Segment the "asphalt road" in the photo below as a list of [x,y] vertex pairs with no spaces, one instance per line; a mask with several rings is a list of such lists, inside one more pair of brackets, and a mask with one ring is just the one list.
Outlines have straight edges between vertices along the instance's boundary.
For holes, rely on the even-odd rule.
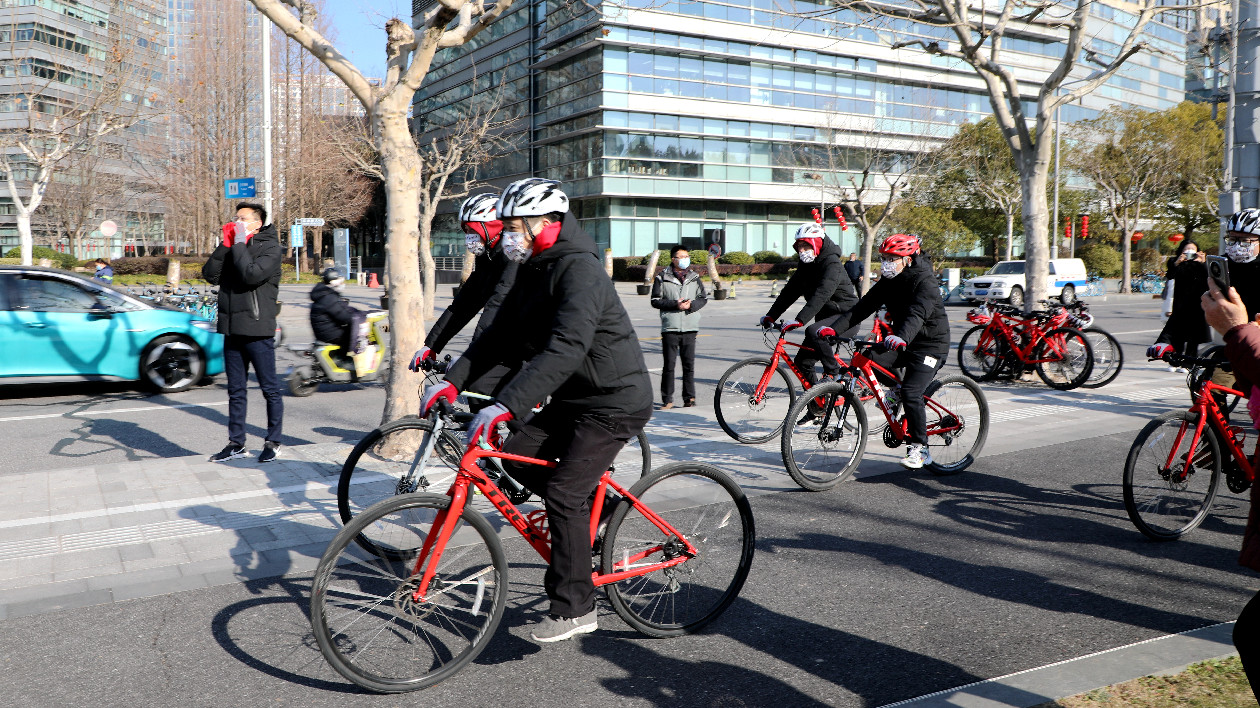
[[[896,468],[887,452],[855,480],[824,493],[764,490],[752,499],[759,537],[752,573],[737,603],[701,635],[665,640],[642,638],[601,605],[601,632],[571,642],[541,648],[528,640],[528,624],[540,613],[542,565],[520,541],[508,542],[513,588],[507,613],[488,651],[460,675],[419,695],[385,697],[362,694],[327,667],[315,647],[305,616],[309,574],[262,578],[193,591],[0,620],[4,655],[0,689],[13,705],[49,706],[422,705],[521,705],[876,706],[1137,641],[1233,619],[1260,580],[1235,565],[1247,501],[1223,491],[1210,520],[1188,537],[1171,545],[1147,542],[1130,524],[1121,505],[1119,480],[1124,455],[1143,420],[1185,402],[1183,381],[1140,356],[1160,327],[1157,304],[1150,299],[1112,297],[1093,306],[1100,323],[1126,344],[1126,371],[1116,383],[1095,393],[1051,394],[1038,385],[989,387],[996,421],[984,456],[962,476],[943,478]],[[144,459],[208,454],[221,447],[226,397],[221,383],[176,396],[151,398],[116,383],[0,389],[0,429],[13,451],[0,460],[0,475]],[[286,398],[289,445],[356,439],[377,423],[382,396],[377,386],[327,388],[309,399]],[[763,286],[706,309],[698,365],[701,406],[710,406],[713,384],[731,362],[766,351],[753,325],[770,301]],[[754,483],[774,468],[777,446],[757,448],[717,441],[700,447],[671,447],[673,456],[716,461]],[[659,366],[657,320],[644,297],[625,296],[651,368]],[[720,439],[711,417],[681,410],[653,423]],[[966,328],[962,308],[949,308],[956,336]],[[256,392],[250,414],[256,432],[264,422]],[[285,306],[296,338],[301,308]],[[286,289],[283,299],[296,305],[304,293]]]

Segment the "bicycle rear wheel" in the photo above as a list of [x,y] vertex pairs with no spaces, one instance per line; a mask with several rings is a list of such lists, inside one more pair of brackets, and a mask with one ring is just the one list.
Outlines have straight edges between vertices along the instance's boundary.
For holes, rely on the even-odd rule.
[[656,563],[680,556],[684,546],[677,536],[664,532],[644,515],[643,506],[664,520],[696,548],[698,555],[675,566],[604,586],[612,608],[630,626],[647,635],[661,637],[678,636],[696,631],[717,617],[735,600],[747,577],[754,553],[755,530],[751,507],[741,488],[725,474],[711,465],[674,462],[635,484],[629,491],[642,503],[637,507],[623,500],[608,522],[602,554],[602,573],[607,574],[632,566]]
[[868,430],[866,412],[861,402],[840,381],[820,383],[798,399],[789,412],[781,442],[781,451],[785,466],[793,480],[803,488],[812,491],[822,491],[832,488],[852,475],[860,462],[865,448]]
[[[416,494],[389,499],[363,512],[341,531],[325,551],[314,575],[311,600],[311,624],[322,655],[338,673],[367,690],[386,693],[413,691],[434,685],[458,671],[475,658],[489,642],[503,614],[508,589],[507,562],[500,543],[491,525],[479,514],[466,507],[443,551],[424,601],[413,598],[421,574],[416,572],[417,551],[451,503],[445,495]],[[385,557],[365,552],[354,541],[369,526],[377,527],[376,542],[390,551]]]
[[613,469],[633,473],[640,478],[648,476],[652,470],[651,466],[652,454],[646,433],[640,432],[635,438],[631,438],[618,454],[612,465]]
[[1112,382],[1119,374],[1123,366],[1123,353],[1120,343],[1109,333],[1103,330],[1095,328],[1090,328],[1082,331],[1091,345],[1093,357],[1093,368],[1089,377],[1081,386],[1085,388],[1099,388]]
[[[376,503],[393,496],[422,491],[429,485],[437,485],[442,490],[453,480],[464,452],[463,431],[442,430],[426,460],[424,454],[433,434],[433,424],[427,419],[409,416],[387,424],[372,431],[354,447],[343,466],[338,484],[338,510],[343,523],[348,524],[356,516]],[[368,551],[374,552],[374,528],[367,527],[359,541]]]
[[1196,422],[1190,413],[1175,411],[1159,415],[1140,431],[1129,451],[1123,475],[1123,492],[1125,508],[1132,522],[1146,537],[1159,541],[1175,540],[1200,525],[1210,511],[1218,486],[1222,464],[1220,445],[1214,430],[1206,426],[1196,448],[1191,452],[1190,446]]
[[723,374],[714,392],[714,405],[718,423],[727,434],[741,443],[760,443],[770,439],[782,430],[785,416],[796,398],[796,390],[784,367],[778,367],[772,372],[764,392],[758,397],[757,388],[764,373],[770,366],[770,359],[751,358],[736,363]]
[[977,384],[967,378],[952,375],[935,379],[926,389],[928,429],[928,447],[933,462],[926,467],[935,474],[945,475],[957,474],[968,468],[979,455],[986,441],[989,428],[989,408],[983,392]]
[[964,375],[976,381],[989,381],[996,377],[1002,358],[1001,351],[997,341],[991,335],[985,334],[986,325],[978,325],[968,330],[959,341],[957,357],[959,367]]
[[1087,381],[1093,369],[1093,352],[1089,342],[1083,333],[1078,330],[1070,328],[1057,328],[1047,332],[1034,353],[1034,357],[1037,361],[1036,368],[1038,374],[1046,385],[1057,390],[1069,390],[1079,387]]

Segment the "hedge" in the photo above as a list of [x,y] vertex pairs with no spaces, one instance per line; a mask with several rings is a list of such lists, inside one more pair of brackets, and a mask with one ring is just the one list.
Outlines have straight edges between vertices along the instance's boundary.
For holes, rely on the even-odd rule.
[[[169,261],[173,257],[161,256],[146,256],[144,257],[128,257],[116,259],[110,262],[115,275],[166,275]],[[173,256],[181,265],[181,279],[193,279],[200,278],[202,266],[207,261],[207,257],[189,256]]]
[[[720,276],[743,275],[785,274],[798,265],[795,261],[777,264],[761,263],[739,265],[735,264],[718,264],[718,272]],[[642,282],[646,275],[646,265],[625,266],[625,280],[633,282]],[[707,276],[707,267],[693,265],[693,270]],[[658,266],[659,271],[663,266]]]
[[[63,253],[47,247],[41,246],[35,246],[32,250],[32,261],[37,264],[40,259],[48,258],[58,267],[66,270],[70,270],[79,265],[79,260],[71,254]],[[21,258],[21,247],[16,247],[10,250],[4,255],[8,258]]]
[[732,251],[721,256],[718,260],[720,264],[747,265],[751,265],[757,262],[751,254],[741,251]]
[[775,251],[767,250],[763,250],[752,254],[755,263],[763,263],[776,264],[785,260],[783,256]]

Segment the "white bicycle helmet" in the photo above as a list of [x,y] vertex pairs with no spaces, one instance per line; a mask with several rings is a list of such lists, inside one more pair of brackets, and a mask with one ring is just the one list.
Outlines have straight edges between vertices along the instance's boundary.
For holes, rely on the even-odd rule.
[[1246,208],[1232,215],[1229,219],[1227,226],[1227,232],[1237,232],[1254,236],[1260,236],[1260,209],[1252,208]]
[[492,193],[483,193],[471,196],[464,201],[459,212],[459,221],[464,222],[486,222],[498,220],[496,211],[499,195]]
[[543,216],[554,212],[567,213],[569,209],[569,199],[560,188],[560,182],[541,178],[527,178],[513,183],[506,188],[497,203],[498,218]]
[[816,255],[820,253],[822,248],[823,240],[826,236],[826,232],[821,225],[812,222],[803,224],[797,229],[793,243],[804,241],[812,246],[813,251]]

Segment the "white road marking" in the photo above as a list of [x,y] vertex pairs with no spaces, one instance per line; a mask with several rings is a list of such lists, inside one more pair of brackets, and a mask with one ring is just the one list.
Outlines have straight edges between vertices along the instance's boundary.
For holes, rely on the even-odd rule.
[[228,405],[227,401],[220,402],[196,403],[117,409],[74,411],[62,413],[0,418],[0,423],[31,420],[85,416],[94,417],[125,413],[204,407],[215,407]]

